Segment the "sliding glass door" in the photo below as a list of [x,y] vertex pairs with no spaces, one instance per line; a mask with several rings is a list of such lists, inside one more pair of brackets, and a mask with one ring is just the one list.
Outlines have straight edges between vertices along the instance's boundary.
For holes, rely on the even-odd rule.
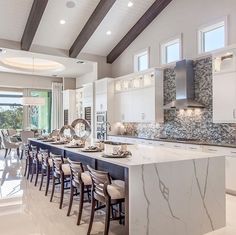
[[45,105],[41,106],[34,106],[30,107],[30,123],[31,129],[40,129],[44,132],[50,132],[51,130],[51,91],[37,90],[32,90],[31,92],[31,96],[36,97],[43,97],[45,100]]

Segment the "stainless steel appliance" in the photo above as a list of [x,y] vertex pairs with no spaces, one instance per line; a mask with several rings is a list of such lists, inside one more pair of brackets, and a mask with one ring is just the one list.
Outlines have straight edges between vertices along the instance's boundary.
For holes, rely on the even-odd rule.
[[170,103],[166,104],[163,109],[178,109],[197,108],[204,108],[204,106],[200,103],[196,101],[195,102],[194,85],[194,76],[193,61],[191,60],[181,60],[183,61],[178,61],[176,64],[175,70],[176,74],[176,99]]
[[103,124],[103,123],[107,122],[107,112],[103,111],[105,112],[96,112],[96,137],[98,140],[102,140],[106,139],[106,135],[107,135],[106,131],[104,131],[102,126]]

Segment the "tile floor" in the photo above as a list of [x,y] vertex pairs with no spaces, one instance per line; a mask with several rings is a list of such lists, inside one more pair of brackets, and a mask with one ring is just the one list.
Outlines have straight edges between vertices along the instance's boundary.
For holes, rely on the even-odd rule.
[[[56,191],[56,196],[51,204],[49,201],[49,196],[45,197],[44,194],[44,190],[40,192],[37,187],[35,187],[22,176],[24,165],[13,153],[5,159],[3,157],[3,152],[0,150],[0,179],[1,183],[0,188],[0,234],[3,235],[65,235],[86,235],[89,216],[89,204],[86,204],[86,208],[83,216],[83,220],[80,226],[76,226],[76,221],[78,206],[78,200],[73,205],[72,212],[70,217],[66,216],[69,194],[66,192],[64,207],[60,211],[59,206],[59,190]],[[236,197],[227,195],[227,226],[224,228],[206,235],[236,235]],[[92,234],[100,235],[103,234],[103,214],[98,214],[94,224]],[[110,235],[119,235],[123,234],[123,227],[115,221],[111,223]]]

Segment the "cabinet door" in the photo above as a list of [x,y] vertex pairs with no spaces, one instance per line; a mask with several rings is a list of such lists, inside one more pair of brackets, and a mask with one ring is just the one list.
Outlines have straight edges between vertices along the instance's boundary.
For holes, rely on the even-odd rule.
[[226,159],[226,189],[228,192],[236,194],[236,163],[236,156],[227,156]]
[[213,122],[218,123],[236,123],[236,73],[224,73],[226,74],[215,75],[213,78]]
[[106,94],[96,94],[96,102],[95,100],[96,106],[96,112],[100,112],[107,111],[107,99]]

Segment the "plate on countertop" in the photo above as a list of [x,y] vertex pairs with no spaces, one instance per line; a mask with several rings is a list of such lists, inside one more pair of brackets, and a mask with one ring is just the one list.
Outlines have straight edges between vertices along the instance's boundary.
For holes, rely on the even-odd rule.
[[63,145],[69,143],[67,142],[53,142],[50,144],[57,145]]
[[109,154],[105,154],[107,153],[102,154],[102,157],[107,158],[126,158],[132,156],[132,153],[128,151],[125,152],[121,154],[122,153],[113,154],[115,153]]
[[84,145],[66,145],[65,148],[84,148]]
[[40,141],[44,142],[54,142],[56,140],[50,139],[45,139]]
[[101,152],[102,150],[96,147],[95,148],[87,147],[89,148],[85,148],[80,151],[84,152]]

